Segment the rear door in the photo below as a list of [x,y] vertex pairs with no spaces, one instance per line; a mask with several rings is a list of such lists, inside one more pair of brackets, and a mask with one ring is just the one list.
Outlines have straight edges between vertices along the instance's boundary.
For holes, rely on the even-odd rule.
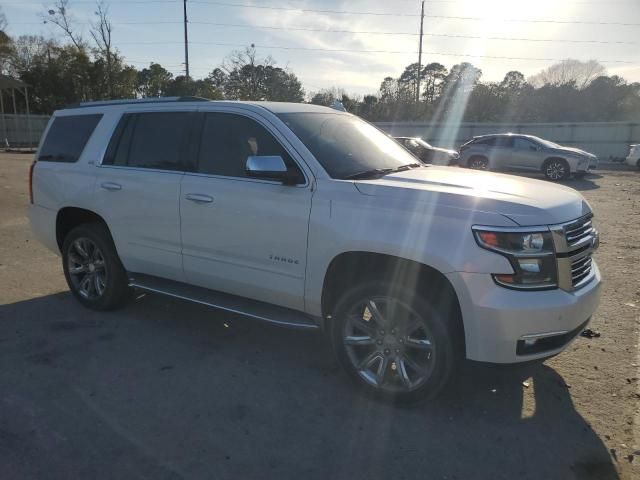
[[513,138],[509,136],[496,136],[494,142],[494,144],[491,149],[491,157],[490,164],[493,168],[501,170],[504,169],[509,169],[511,164],[513,163]]
[[[295,152],[284,147],[285,138],[270,124],[254,114],[203,112],[201,116],[201,139],[197,143],[194,172],[186,173],[182,181],[180,203],[184,268],[188,283],[300,310],[304,309],[304,289],[308,226],[311,207],[312,187],[310,173],[304,174],[300,159],[294,160]],[[244,171],[248,155],[277,155],[282,157],[290,170],[298,172],[299,180],[298,185],[285,185],[276,181],[248,177]]]
[[95,195],[99,211],[110,227],[118,252],[127,270],[178,280],[184,280],[181,252],[179,204],[180,182],[183,175],[191,123],[196,112],[182,111],[147,111],[132,113],[125,113],[118,124],[99,169]]

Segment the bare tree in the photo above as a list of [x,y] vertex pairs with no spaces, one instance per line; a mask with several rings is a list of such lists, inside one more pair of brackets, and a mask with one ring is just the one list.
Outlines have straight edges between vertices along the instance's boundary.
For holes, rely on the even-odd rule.
[[69,11],[69,0],[57,0],[52,7],[45,13],[41,15],[41,17],[45,23],[50,22],[59,27],[71,41],[75,47],[81,50],[85,48],[85,45],[81,35],[74,31],[74,20]]
[[591,60],[584,62],[573,59],[566,59],[543,70],[528,79],[528,83],[538,88],[547,85],[558,86],[573,83],[579,89],[584,89],[595,79],[606,74],[606,68],[595,60]]
[[0,5],[0,31],[3,32],[6,30],[8,24],[6,16],[2,10],[2,8]]
[[98,52],[104,57],[106,64],[106,71],[107,93],[109,97],[113,96],[113,76],[114,54],[112,46],[112,35],[113,27],[111,22],[108,17],[108,7],[103,0],[97,1],[97,9],[94,13],[98,18],[97,22],[91,24],[92,27],[90,33],[95,42]]

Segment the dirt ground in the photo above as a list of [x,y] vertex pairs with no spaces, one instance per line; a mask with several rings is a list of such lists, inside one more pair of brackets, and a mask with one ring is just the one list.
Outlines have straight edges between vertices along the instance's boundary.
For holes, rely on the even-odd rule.
[[504,367],[466,364],[458,382],[438,402],[414,408],[398,408],[364,398],[354,391],[336,365],[321,336],[278,328],[191,304],[152,295],[141,296],[122,310],[103,314],[84,310],[69,295],[58,258],[33,240],[26,216],[29,155],[0,153],[0,477],[9,479],[124,478],[208,478],[347,479],[371,478],[498,479],[579,479],[640,478],[640,388],[639,384],[640,268],[640,172],[609,167],[583,180],[566,182],[583,193],[594,209],[602,242],[596,257],[604,279],[602,302],[590,326],[601,333],[600,338],[579,338],[562,354],[540,365]]

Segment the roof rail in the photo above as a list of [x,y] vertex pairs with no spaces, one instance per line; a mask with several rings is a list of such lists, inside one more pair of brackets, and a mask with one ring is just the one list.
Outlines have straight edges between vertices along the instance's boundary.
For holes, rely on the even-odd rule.
[[81,102],[65,106],[64,109],[81,108],[101,106],[122,105],[131,104],[164,103],[177,102],[199,102],[210,101],[209,99],[193,96],[177,96],[173,97],[152,97],[136,99],[127,99],[109,100],[95,101]]

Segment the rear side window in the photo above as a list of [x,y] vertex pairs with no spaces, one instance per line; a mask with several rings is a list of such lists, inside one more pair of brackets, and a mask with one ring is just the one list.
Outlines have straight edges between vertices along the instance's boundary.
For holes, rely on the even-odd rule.
[[179,171],[184,170],[187,143],[192,114],[188,112],[150,112],[137,114],[127,114],[123,116],[112,138],[103,161],[103,165],[109,165]]
[[102,117],[102,114],[93,114],[89,115],[60,116],[55,118],[48,132],[38,156],[38,161],[46,161],[72,163],[77,161],[90,137]]
[[300,182],[304,182],[304,177],[291,157],[278,141],[262,126],[252,119],[240,115],[221,113],[205,113],[198,156],[197,172],[201,173],[233,177],[246,177],[245,165],[248,156],[280,156],[289,169],[298,172]]

